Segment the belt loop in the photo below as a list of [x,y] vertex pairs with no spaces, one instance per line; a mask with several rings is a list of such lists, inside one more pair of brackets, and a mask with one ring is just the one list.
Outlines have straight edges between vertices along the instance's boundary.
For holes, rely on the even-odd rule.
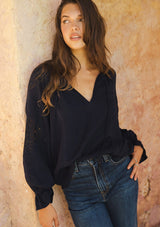
[[109,161],[110,156],[107,154],[103,154],[105,155],[102,155],[105,162]]
[[75,163],[75,171],[78,172],[79,172],[79,170],[78,165],[76,160]]

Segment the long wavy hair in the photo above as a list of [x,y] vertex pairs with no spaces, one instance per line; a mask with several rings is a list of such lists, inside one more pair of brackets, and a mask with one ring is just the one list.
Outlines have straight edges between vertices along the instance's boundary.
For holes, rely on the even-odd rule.
[[73,77],[77,74],[81,67],[80,63],[76,57],[73,54],[71,50],[64,41],[61,30],[61,15],[63,8],[66,4],[73,3],[78,5],[82,13],[84,20],[84,31],[83,40],[86,45],[86,53],[89,61],[93,67],[97,69],[101,72],[107,74],[108,77],[110,77],[108,73],[109,70],[113,70],[110,66],[108,61],[110,52],[109,51],[105,44],[106,26],[105,22],[103,18],[100,14],[95,3],[91,0],[62,0],[57,10],[55,21],[56,32],[55,34],[52,55],[52,59],[42,63],[43,69],[42,75],[44,72],[48,72],[50,76],[49,82],[43,91],[42,96],[42,100],[45,106],[44,112],[49,112],[50,107],[54,107],[54,103],[51,102],[51,98],[56,89],[59,96],[59,91],[63,91],[68,90],[73,88],[69,84]]

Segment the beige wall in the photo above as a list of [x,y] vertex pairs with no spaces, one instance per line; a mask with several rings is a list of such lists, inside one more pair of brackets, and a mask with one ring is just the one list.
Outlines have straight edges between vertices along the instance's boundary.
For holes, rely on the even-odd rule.
[[[121,128],[133,129],[142,141],[147,151],[149,158],[141,167],[139,183],[139,202],[138,206],[139,226],[151,227],[160,225],[160,196],[159,192],[160,188],[160,180],[159,176],[160,168],[160,157],[158,153],[160,145],[160,124],[159,120],[160,112],[160,81],[159,76],[160,66],[159,62],[160,58],[160,0],[107,0],[96,0],[97,5],[107,22],[108,28],[108,35],[106,39],[108,46],[112,53],[111,61],[113,66],[117,72],[117,90],[119,105],[119,120]],[[2,0],[0,6],[0,95],[1,99],[0,104],[0,212],[0,227],[22,227],[38,227],[37,214],[35,211],[34,196],[24,179],[22,160],[25,120],[24,109],[27,85],[30,74],[34,67],[39,63],[49,58],[51,54],[52,39],[54,32],[54,26],[53,22],[56,8],[59,2],[55,0],[34,0],[30,1],[22,0]],[[58,212],[61,226],[66,227],[74,226],[70,218],[70,214],[66,208],[66,202],[62,193],[60,186],[55,186],[54,205]]]

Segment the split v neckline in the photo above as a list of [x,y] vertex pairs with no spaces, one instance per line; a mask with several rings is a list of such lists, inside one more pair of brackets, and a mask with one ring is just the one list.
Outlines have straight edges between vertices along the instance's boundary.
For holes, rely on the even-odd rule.
[[99,76],[103,74],[100,72],[97,76],[95,80],[93,89],[91,99],[89,100],[84,96],[77,90],[73,87],[72,88],[72,89],[82,100],[83,101],[88,104],[92,103],[94,99],[96,85],[99,77],[101,77]]

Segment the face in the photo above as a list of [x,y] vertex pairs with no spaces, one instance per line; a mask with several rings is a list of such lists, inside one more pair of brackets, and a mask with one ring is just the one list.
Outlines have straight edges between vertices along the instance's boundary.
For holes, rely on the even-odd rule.
[[83,40],[84,21],[84,20],[78,5],[76,4],[68,3],[70,4],[65,5],[63,8],[61,15],[61,31],[65,42],[71,49],[72,50],[76,50],[81,49],[85,47],[85,44]]

